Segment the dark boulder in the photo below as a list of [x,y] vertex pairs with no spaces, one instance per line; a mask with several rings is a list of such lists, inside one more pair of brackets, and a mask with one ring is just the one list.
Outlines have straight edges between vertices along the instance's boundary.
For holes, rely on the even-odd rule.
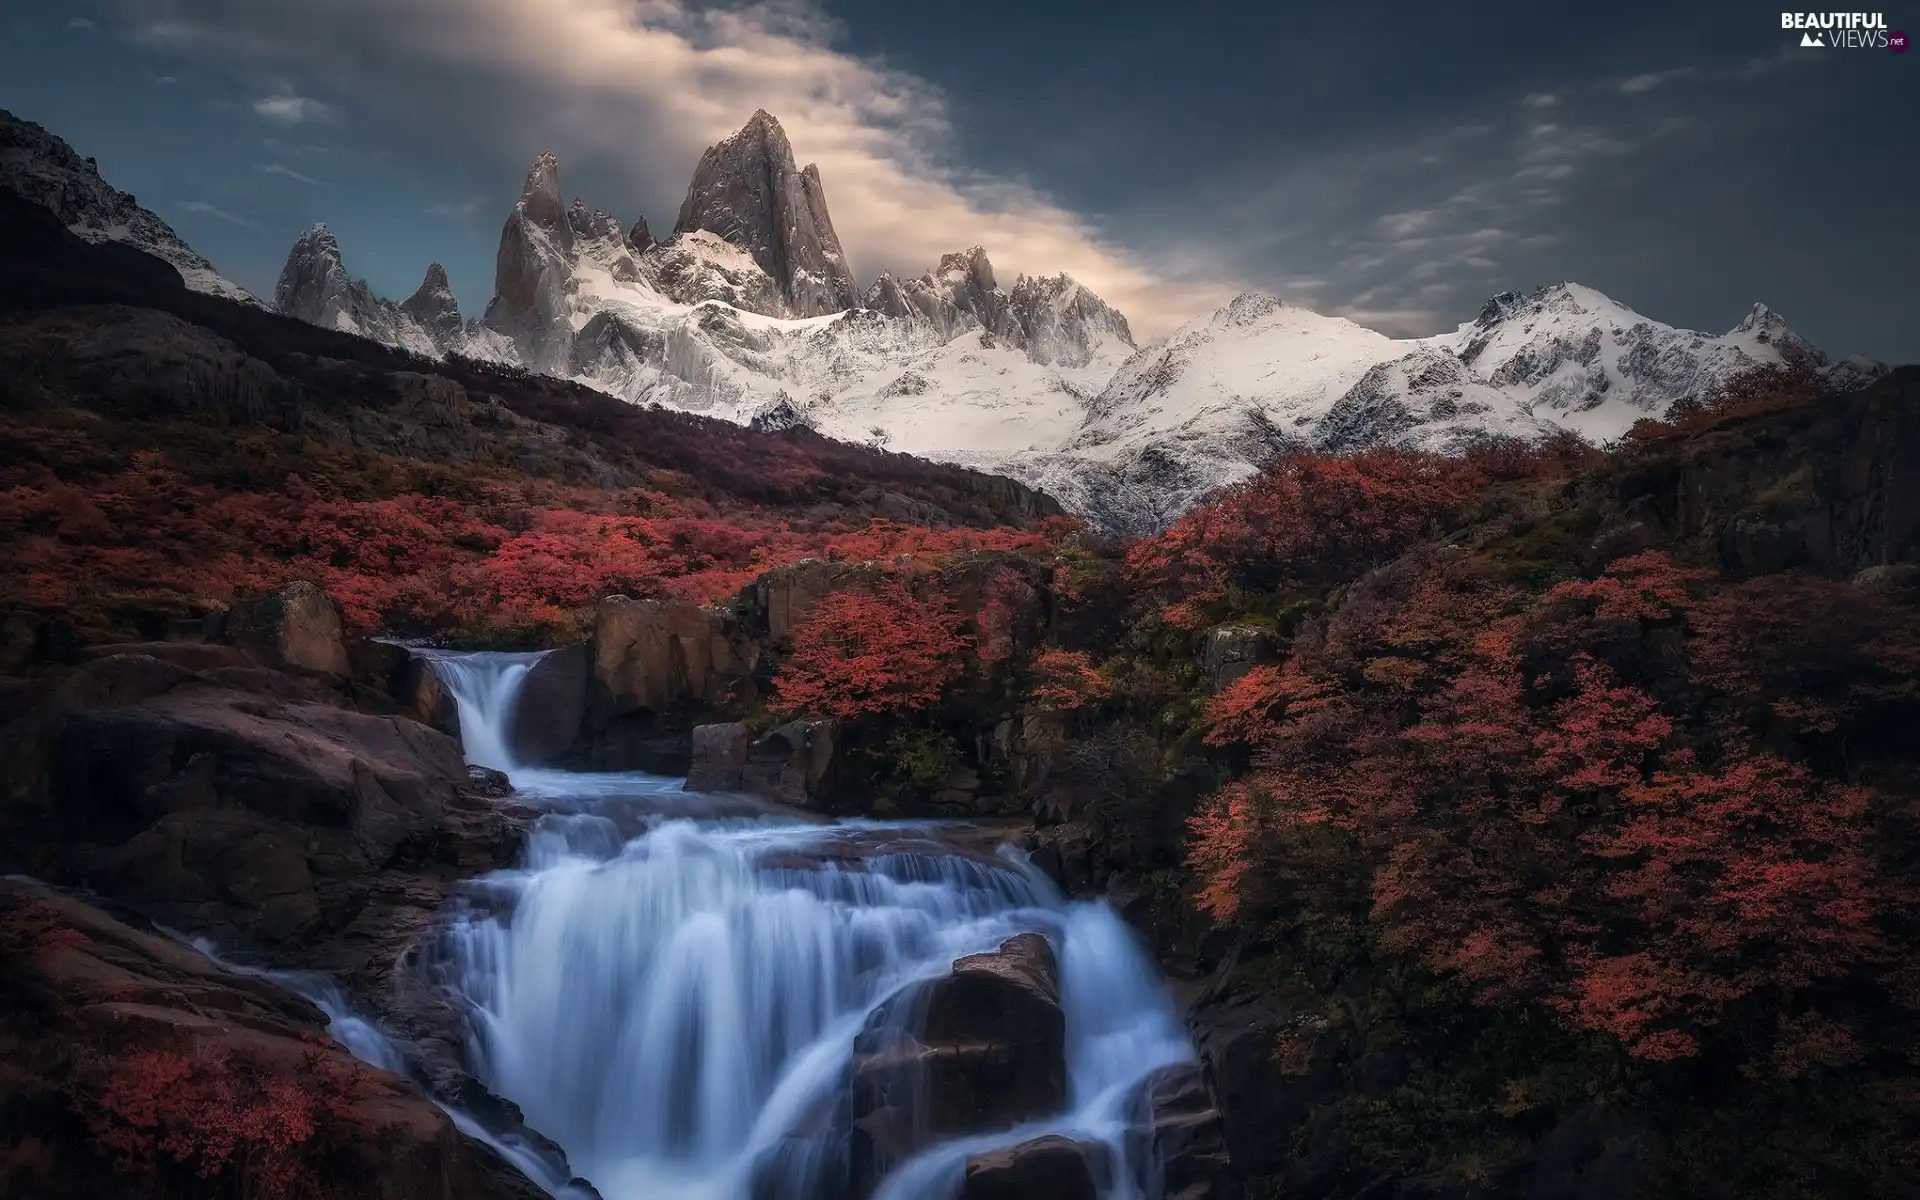
[[512,721],[513,748],[519,761],[531,764],[553,763],[571,754],[581,742],[586,715],[589,684],[590,653],[585,643],[553,651],[535,662],[524,677]]
[[1237,1194],[1230,1158],[1226,1145],[1224,1120],[1209,1091],[1201,1064],[1192,1061],[1163,1068],[1145,1080],[1136,1104],[1135,1125],[1138,1132],[1130,1138],[1129,1153],[1141,1175],[1152,1183],[1163,1200],[1227,1200]]
[[686,782],[687,791],[726,792],[740,790],[743,785],[743,776],[752,734],[744,723],[730,722],[697,726],[692,732],[692,761]]
[[819,807],[831,797],[837,731],[833,721],[802,720],[777,727],[755,741],[747,749],[741,775],[741,790],[798,807]]
[[973,1155],[967,1160],[960,1200],[1098,1200],[1100,1185],[1111,1169],[1109,1151],[1102,1145],[1075,1141],[1058,1135],[1046,1135],[1011,1147]]
[[960,958],[947,976],[906,991],[878,1009],[855,1041],[849,1092],[856,1181],[876,1179],[925,1144],[940,1138],[1004,1130],[1063,1110],[1067,1100],[1064,1015],[1059,1004],[1058,965],[1047,939],[1029,932],[1007,940],[996,951]]
[[352,673],[338,610],[326,593],[312,583],[293,582],[264,597],[237,603],[230,610],[207,617],[207,641],[241,647],[261,665],[278,669],[291,668],[344,678]]

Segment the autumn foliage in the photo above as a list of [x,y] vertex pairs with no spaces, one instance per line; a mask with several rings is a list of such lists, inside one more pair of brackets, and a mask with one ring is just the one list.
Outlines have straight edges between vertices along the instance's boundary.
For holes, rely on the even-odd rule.
[[777,511],[737,505],[721,511],[701,500],[641,487],[608,492],[504,474],[453,481],[438,495],[419,490],[393,463],[362,464],[350,471],[287,472],[260,486],[233,488],[159,450],[133,451],[121,462],[84,442],[22,432],[0,437],[0,446],[32,447],[0,471],[0,541],[12,568],[0,582],[0,604],[42,609],[77,609],[103,600],[172,596],[208,610],[299,578],[322,585],[354,628],[412,633],[551,631],[606,594],[716,601],[726,599],[770,567],[808,557],[932,564],[969,551],[1039,549],[1060,531],[923,527],[876,519],[860,523],[797,521]]
[[901,579],[886,579],[871,592],[837,591],[820,600],[795,633],[791,650],[774,679],[775,711],[843,718],[916,711],[933,705],[962,671],[970,639],[963,631],[964,619],[943,596],[917,597]]
[[345,1120],[369,1091],[362,1069],[315,1048],[292,1071],[232,1055],[140,1049],[111,1062],[100,1090],[85,1097],[84,1114],[92,1139],[123,1173],[156,1182],[169,1170],[185,1171],[202,1180],[230,1179],[239,1196],[267,1200],[301,1195],[330,1146],[338,1144],[334,1125]]
[[[1749,1041],[1764,1012],[1802,1012],[1836,991],[1900,997],[1896,945],[1911,887],[1881,852],[1892,801],[1864,785],[1826,778],[1769,743],[1784,713],[1817,738],[1832,728],[1831,676],[1748,650],[1755,637],[1778,649],[1786,640],[1751,610],[1771,596],[1823,596],[1889,636],[1870,650],[1839,634],[1855,685],[1843,688],[1852,721],[1895,719],[1908,711],[1916,622],[1838,582],[1772,580],[1731,587],[1655,552],[1622,559],[1596,579],[1566,582],[1534,600],[1505,589],[1463,557],[1429,551],[1362,580],[1337,615],[1303,634],[1286,664],[1255,669],[1211,702],[1209,740],[1252,750],[1257,772],[1219,794],[1191,820],[1200,903],[1221,918],[1285,902],[1286,859],[1331,831],[1371,877],[1369,914],[1384,945],[1464,983],[1483,1003],[1539,1003],[1572,1026],[1611,1034],[1633,1055],[1654,1061],[1698,1055],[1713,1040]],[[1832,653],[1810,638],[1805,648],[1815,661]],[[1844,1007],[1821,1018],[1847,1027]]]

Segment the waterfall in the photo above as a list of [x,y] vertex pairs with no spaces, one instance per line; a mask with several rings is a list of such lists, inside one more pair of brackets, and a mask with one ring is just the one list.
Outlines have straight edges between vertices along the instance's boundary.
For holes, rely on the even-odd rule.
[[513,748],[513,722],[520,689],[530,668],[547,652],[514,653],[500,652],[459,653],[417,648],[411,652],[430,663],[434,671],[456,700],[463,747],[469,763],[510,773],[518,763]]
[[[1106,904],[1069,902],[1015,851],[988,859],[946,843],[939,823],[849,821],[830,825],[788,813],[743,811],[655,777],[516,770],[501,756],[519,788],[554,802],[529,835],[524,865],[489,877],[479,890],[501,902],[463,914],[446,936],[444,976],[471,1007],[473,1069],[567,1151],[571,1168],[609,1200],[831,1200],[844,1195],[848,1150],[844,1092],[855,1039],[885,1003],[1023,932],[1045,935],[1058,957],[1069,1101],[1055,1116],[1011,1130],[920,1147],[879,1181],[874,1200],[930,1200],[957,1196],[967,1156],[1051,1133],[1106,1146],[1102,1200],[1158,1200],[1127,1143],[1142,1084],[1157,1069],[1192,1058],[1192,1048],[1152,961]],[[517,689],[533,656],[439,656],[435,665],[457,697],[470,759],[500,751]]]

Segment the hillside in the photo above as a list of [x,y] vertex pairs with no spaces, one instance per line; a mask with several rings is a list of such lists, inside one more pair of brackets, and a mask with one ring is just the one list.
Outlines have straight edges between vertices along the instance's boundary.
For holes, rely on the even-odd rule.
[[91,246],[63,231],[45,210],[0,193],[0,264],[9,282],[0,299],[0,369],[4,369],[7,510],[0,529],[15,564],[5,601],[109,615],[166,596],[184,612],[307,570],[355,600],[354,618],[428,633],[460,625],[531,629],[609,589],[711,596],[728,592],[770,564],[857,544],[861,554],[928,543],[997,545],[1035,537],[1019,531],[1059,510],[1048,500],[1006,479],[831,441],[802,428],[773,433],[618,401],[575,384],[463,359],[432,361],[184,289],[169,266],[123,246]]

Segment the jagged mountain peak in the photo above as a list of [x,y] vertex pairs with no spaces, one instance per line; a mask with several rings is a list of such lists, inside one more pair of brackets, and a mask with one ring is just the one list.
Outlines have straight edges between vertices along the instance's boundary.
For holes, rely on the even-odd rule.
[[1229,326],[1242,327],[1257,323],[1288,307],[1280,298],[1269,294],[1249,291],[1237,294],[1232,300],[1215,314],[1219,323]]
[[766,315],[818,316],[855,307],[860,297],[830,217],[818,168],[798,169],[785,131],[769,113],[759,109],[742,129],[708,148],[696,168],[675,225],[676,234],[708,231],[747,252],[779,287],[787,312]]
[[628,245],[637,253],[643,253],[657,244],[655,239],[644,216],[638,216],[635,220],[628,234]]
[[541,151],[530,167],[516,208],[530,221],[555,232],[568,232],[567,211],[561,186],[559,158],[552,151]]
[[441,358],[461,331],[461,321],[443,268],[434,263],[418,292],[400,305],[376,296],[364,281],[352,278],[346,268],[338,240],[326,222],[313,224],[296,238],[276,285],[274,308],[283,314],[320,326],[368,337],[431,358]]
[[462,332],[464,323],[446,271],[442,264],[435,262],[430,264],[419,288],[399,305],[400,310],[422,326],[437,343],[448,347]]
[[983,291],[990,291],[998,287],[991,261],[984,247],[976,245],[965,250],[944,254],[931,275],[940,280],[953,282],[968,281]]
[[588,208],[581,198],[575,197],[567,211],[568,223],[576,237],[597,240],[625,241],[625,236],[616,218],[610,213],[604,210]]

